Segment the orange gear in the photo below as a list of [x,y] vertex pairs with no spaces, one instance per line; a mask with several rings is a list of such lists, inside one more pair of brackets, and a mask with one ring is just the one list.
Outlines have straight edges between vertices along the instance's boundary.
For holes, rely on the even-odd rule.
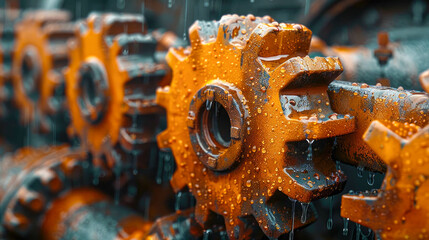
[[[121,128],[126,121],[124,114],[138,114],[152,112],[156,112],[157,107],[153,95],[152,100],[142,100],[140,96],[145,96],[150,89],[144,89],[140,92],[141,88],[134,84],[144,82],[148,74],[153,74],[161,76],[165,76],[165,65],[155,63],[152,54],[155,50],[156,42],[149,36],[143,35],[145,31],[142,17],[138,15],[122,14],[92,14],[78,28],[76,41],[70,43],[71,64],[66,72],[66,91],[72,123],[70,134],[77,134],[83,145],[89,149],[98,163],[98,167],[104,164],[100,161],[103,156],[109,156],[111,150],[120,139],[126,149],[133,150],[133,144],[141,143],[140,134]],[[113,160],[107,157],[110,165],[114,164]],[[152,90],[152,96],[155,92],[156,85]]]
[[[248,236],[242,219],[250,215],[254,216],[265,234],[273,238],[309,223],[316,217],[311,212],[307,222],[295,221],[291,210],[295,200],[306,203],[342,191],[346,177],[338,170],[330,157],[335,136],[352,132],[354,128],[354,117],[334,113],[329,106],[329,99],[326,92],[328,84],[341,73],[342,67],[338,58],[318,58],[312,59],[307,56],[311,38],[311,31],[300,24],[278,24],[269,17],[257,18],[251,15],[247,16],[227,15],[218,22],[196,22],[189,30],[191,47],[184,49],[170,49],[166,59],[174,73],[171,85],[157,91],[157,102],[167,109],[167,129],[158,136],[158,146],[171,149],[178,165],[171,182],[175,191],[179,191],[188,186],[197,200],[196,209],[196,219],[200,224],[205,225],[211,211],[224,216],[228,235],[234,239]],[[294,200],[288,202],[286,195]],[[307,143],[306,139],[312,144],[312,149]],[[297,215],[302,214],[298,208]]]
[[341,216],[351,220],[374,230],[375,233],[383,239],[429,239],[429,234],[427,230],[429,226],[429,183],[428,179],[429,175],[429,126],[422,129],[414,124],[393,122],[385,125],[378,121],[373,121],[363,137],[365,141],[383,160],[388,167],[381,190],[373,193],[360,193],[356,195],[347,194],[342,197]]
[[22,21],[16,25],[16,43],[12,66],[12,82],[14,94],[14,100],[18,108],[21,112],[21,118],[24,123],[39,121],[41,132],[50,132],[51,124],[48,117],[57,113],[63,111],[63,94],[59,93],[61,87],[64,83],[62,72],[68,61],[67,40],[74,36],[74,25],[69,23],[70,17],[69,13],[61,11],[32,11],[25,14]]

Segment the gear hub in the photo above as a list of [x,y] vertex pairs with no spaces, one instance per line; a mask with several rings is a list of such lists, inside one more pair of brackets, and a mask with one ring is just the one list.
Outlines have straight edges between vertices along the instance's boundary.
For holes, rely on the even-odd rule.
[[[166,64],[157,62],[155,58],[156,41],[150,36],[145,34],[143,19],[140,15],[122,14],[91,14],[88,19],[80,24],[76,41],[70,43],[71,53],[71,62],[66,74],[67,97],[71,113],[72,125],[69,131],[71,135],[77,135],[81,142],[92,154],[98,166],[106,165],[102,159],[107,159],[107,165],[112,166],[115,162],[111,150],[119,143],[126,150],[132,152],[138,151],[149,142],[155,143],[156,125],[159,113],[164,111],[155,104],[155,90],[164,79],[167,69]],[[141,127],[150,117],[152,126],[143,132]]]

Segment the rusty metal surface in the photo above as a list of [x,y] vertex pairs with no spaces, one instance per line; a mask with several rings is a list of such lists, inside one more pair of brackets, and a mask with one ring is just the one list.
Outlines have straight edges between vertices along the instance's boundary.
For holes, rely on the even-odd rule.
[[338,81],[334,81],[329,85],[328,92],[332,109],[339,113],[348,113],[356,118],[356,131],[347,135],[337,137],[337,144],[334,155],[337,159],[357,166],[361,166],[374,171],[384,172],[386,169],[383,162],[361,138],[372,121],[377,120],[404,122],[411,123],[421,127],[426,126],[429,122],[429,95],[423,92],[409,91],[378,86],[369,86],[363,83],[353,83]]
[[429,239],[427,229],[429,225],[428,219],[429,211],[427,207],[428,198],[428,184],[429,140],[429,127],[421,128],[411,123],[385,122],[373,121],[363,136],[364,141],[374,150],[387,166],[387,171],[381,189],[370,194],[360,193],[353,195],[347,194],[342,196],[341,216],[372,229],[383,239]]
[[14,102],[20,111],[21,122],[24,124],[31,124],[36,125],[36,129],[44,133],[52,132],[52,117],[60,112],[64,113],[64,96],[63,87],[64,83],[63,78],[62,71],[68,63],[68,54],[66,42],[74,36],[74,27],[72,23],[69,23],[70,18],[68,12],[56,11],[30,11],[25,14],[20,22],[16,26],[16,36],[12,66],[12,81]]
[[336,167],[329,157],[335,136],[346,134],[354,131],[354,118],[348,114],[342,115],[332,111],[326,90],[329,83],[342,72],[341,63],[335,58],[318,58],[312,59],[307,56],[312,32],[300,24],[278,24],[269,18],[241,17],[234,15],[223,17],[218,23],[196,22],[190,29],[191,47],[184,49],[170,49],[167,60],[173,71],[172,84],[158,91],[156,101],[167,109],[168,129],[158,136],[158,143],[161,148],[171,148],[176,159],[177,169],[172,179],[173,188],[178,191],[187,186],[197,199],[196,218],[201,225],[208,221],[210,210],[224,216],[227,232],[230,238],[241,238],[245,232],[244,223],[238,218],[250,215],[254,216],[265,234],[275,238],[296,228],[307,224],[313,220],[314,214],[309,210],[309,217],[305,223],[294,219],[301,215],[299,208],[293,215],[295,200],[306,203],[341,191],[346,178]]

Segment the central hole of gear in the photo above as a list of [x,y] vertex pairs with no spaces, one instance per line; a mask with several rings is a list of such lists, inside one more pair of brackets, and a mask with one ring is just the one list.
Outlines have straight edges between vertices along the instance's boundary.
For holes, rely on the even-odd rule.
[[220,103],[214,101],[211,103],[207,101],[203,107],[205,108],[200,119],[202,119],[201,124],[202,124],[201,128],[208,144],[212,147],[221,147],[226,148],[230,146],[231,140],[230,131],[231,127],[230,118],[227,111]]
[[21,70],[23,87],[28,97],[36,101],[39,97],[39,89],[38,85],[40,81],[41,76],[40,75],[41,73],[40,68],[36,59],[36,55],[38,54],[33,51],[35,50],[29,50],[25,52],[25,53],[22,60]]
[[85,64],[80,68],[79,75],[79,85],[80,89],[78,103],[79,101],[79,106],[84,117],[93,123],[98,123],[102,119],[107,103],[107,96],[105,96],[105,92],[107,88],[107,81],[103,75],[102,71],[97,65],[91,64]]

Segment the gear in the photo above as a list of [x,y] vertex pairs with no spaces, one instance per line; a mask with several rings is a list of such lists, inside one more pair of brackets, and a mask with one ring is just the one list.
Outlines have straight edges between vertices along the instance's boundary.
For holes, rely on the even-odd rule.
[[30,11],[25,14],[22,21],[16,25],[16,43],[12,66],[12,82],[14,94],[14,100],[20,112],[22,122],[26,124],[31,123],[38,123],[40,127],[41,132],[52,132],[52,117],[57,114],[63,112],[64,106],[64,81],[62,73],[63,69],[67,66],[69,58],[66,42],[74,36],[74,23],[69,23],[70,17],[69,12],[57,11]]
[[[84,167],[84,161],[79,160],[86,155],[82,152],[71,151],[67,146],[61,146],[57,147],[48,147],[43,149],[23,148],[13,155],[3,158],[1,162],[1,174],[3,180],[0,189],[0,199],[2,199],[0,206],[0,210],[3,226],[10,232],[24,238],[29,237],[37,232],[39,221],[50,202],[57,197],[67,189],[68,182],[74,182],[78,179],[82,180],[85,174],[87,178],[91,176],[89,169]],[[15,174],[18,168],[21,174]]]
[[428,217],[429,213],[428,200],[429,183],[427,180],[429,176],[429,126],[422,129],[414,124],[410,124],[394,122],[384,124],[378,121],[373,121],[363,137],[366,143],[380,156],[387,166],[387,171],[381,189],[370,193],[348,194],[342,196],[341,216],[372,229],[383,239],[429,239],[429,234],[427,230],[429,224]]
[[[293,215],[295,200],[305,203],[340,192],[345,184],[345,176],[338,170],[330,157],[335,136],[349,133],[354,130],[354,117],[337,114],[331,110],[326,90],[329,83],[341,73],[342,67],[338,58],[318,58],[312,59],[307,56],[311,38],[311,31],[300,24],[278,24],[269,17],[257,18],[251,15],[247,16],[227,15],[218,22],[196,22],[189,30],[191,48],[170,49],[166,59],[173,71],[172,84],[157,91],[157,102],[167,109],[167,129],[157,137],[160,148],[171,148],[177,164],[177,169],[171,181],[174,190],[179,191],[187,186],[196,198],[196,220],[203,225],[208,221],[210,212],[224,216],[228,235],[233,239],[242,238],[247,235],[243,219],[253,216],[267,237],[275,238],[294,229],[306,225],[315,219],[315,213],[310,209],[307,222],[302,223]],[[295,215],[302,214],[298,208]],[[288,201],[287,196],[293,201]]]
[[[104,166],[102,158],[106,157],[110,167],[116,163],[111,151],[119,141],[124,150],[135,153],[139,151],[141,146],[149,142],[155,143],[156,128],[154,125],[162,109],[155,104],[155,94],[158,84],[163,81],[166,74],[166,64],[156,62],[154,56],[157,42],[149,35],[144,35],[146,31],[143,24],[143,19],[140,15],[120,14],[91,14],[88,19],[80,24],[77,39],[70,44],[71,52],[71,63],[66,73],[67,97],[70,109],[72,124],[69,134],[76,134],[84,146],[89,149],[96,161],[96,166]],[[140,127],[148,119],[152,120],[150,129],[143,132]]]

